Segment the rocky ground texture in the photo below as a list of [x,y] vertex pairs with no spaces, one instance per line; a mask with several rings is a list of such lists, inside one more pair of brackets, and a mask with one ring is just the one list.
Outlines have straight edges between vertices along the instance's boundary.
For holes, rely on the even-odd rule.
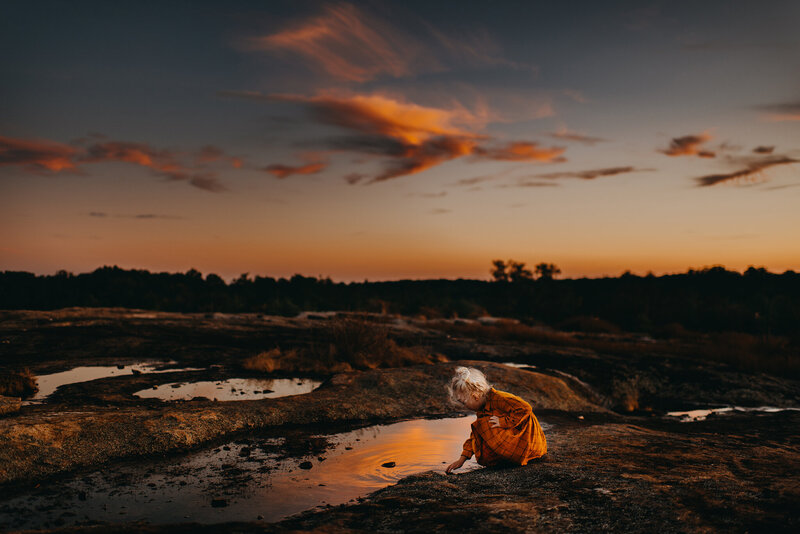
[[[159,382],[244,376],[238,364],[244,358],[272,348],[301,348],[318,339],[328,319],[323,315],[289,319],[254,315],[176,314],[124,310],[78,309],[47,312],[0,312],[0,372],[27,367],[37,375],[82,365],[112,365],[152,359],[174,360],[182,367],[205,367],[203,371],[117,377],[64,387],[44,405],[22,406],[14,399],[0,401],[0,498],[66,474],[121,461],[212,446],[221,440],[259,430],[301,429],[326,424],[358,424],[452,414],[456,408],[448,403],[443,388],[456,364],[480,366],[496,386],[527,398],[554,428],[548,434],[549,453],[542,459],[522,468],[481,470],[447,476],[432,472],[418,474],[368,496],[363,502],[305,513],[275,524],[256,523],[149,525],[135,523],[64,528],[58,532],[196,532],[225,530],[238,532],[341,531],[477,531],[508,532],[573,531],[703,532],[798,531],[800,518],[800,411],[715,416],[688,424],[664,416],[664,411],[718,404],[800,406],[800,383],[789,378],[742,374],[724,366],[685,358],[643,353],[638,357],[603,354],[586,349],[450,337],[403,318],[385,321],[399,344],[420,346],[448,357],[450,362],[401,368],[364,370],[325,376],[323,386],[308,395],[256,401],[215,402],[205,399],[169,403],[132,397],[133,392]],[[620,414],[618,400],[622,394],[636,396],[638,409]],[[511,368],[499,362],[526,364],[536,368]]]

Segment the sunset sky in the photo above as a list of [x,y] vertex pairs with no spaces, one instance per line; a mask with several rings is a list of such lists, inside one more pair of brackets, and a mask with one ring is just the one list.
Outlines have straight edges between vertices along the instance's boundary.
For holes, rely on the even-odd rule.
[[0,15],[0,270],[87,272],[104,265],[172,272],[193,269],[230,279],[242,273],[265,276],[329,276],[337,281],[415,278],[488,278],[492,258],[556,263],[567,277],[677,272],[718,264],[740,271],[753,264],[779,272],[800,267],[800,1],[607,2],[319,2],[262,0],[250,2],[3,2]]

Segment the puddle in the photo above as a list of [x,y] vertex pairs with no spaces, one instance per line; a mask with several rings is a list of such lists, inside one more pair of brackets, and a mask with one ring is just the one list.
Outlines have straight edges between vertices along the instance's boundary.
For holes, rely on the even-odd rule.
[[535,369],[538,368],[534,365],[524,364],[513,362],[502,362],[502,365],[504,365],[516,368],[523,369]]
[[168,362],[158,362],[144,363],[120,366],[91,366],[77,367],[67,371],[37,376],[37,382],[39,390],[35,396],[22,404],[38,403],[43,401],[59,387],[64,385],[83,382],[115,376],[129,375],[135,372],[144,374],[149,373],[159,373],[204,370],[200,368],[172,368],[164,369],[164,366],[172,365],[177,362],[172,361]]
[[219,381],[179,382],[160,385],[134,393],[135,396],[142,398],[157,398],[165,401],[184,400],[189,400],[195,397],[203,397],[213,400],[223,401],[244,400],[254,400],[303,394],[311,392],[320,385],[321,381],[302,378],[294,379],[247,379],[235,378]]
[[[428,470],[443,472],[448,464],[458,458],[463,442],[468,435],[473,416],[433,420],[416,420],[387,425],[377,425],[342,433],[307,437],[265,438],[254,437],[172,460],[140,462],[134,465],[117,465],[66,481],[55,481],[44,488],[0,502],[0,528],[27,529],[98,522],[113,523],[139,521],[155,523],[250,521],[276,521],[305,510],[348,502],[393,483],[406,476]],[[290,450],[309,450],[305,456],[285,458],[283,452]],[[481,467],[472,458],[457,472],[464,472]],[[546,432],[551,427],[541,423]]]
[[719,408],[703,409],[699,409],[687,411],[682,411],[668,412],[666,415],[670,417],[679,417],[681,422],[687,422],[704,421],[707,417],[721,414],[726,414],[752,412],[757,412],[774,413],[784,411],[800,411],[800,408],[793,407],[785,408],[764,406],[758,407],[749,407],[728,406]]

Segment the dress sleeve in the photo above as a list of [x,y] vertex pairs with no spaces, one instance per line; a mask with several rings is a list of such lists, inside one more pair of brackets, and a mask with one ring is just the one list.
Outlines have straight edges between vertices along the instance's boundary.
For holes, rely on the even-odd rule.
[[463,449],[461,454],[468,459],[472,457],[474,453],[473,448],[473,435],[471,431],[469,438],[465,441],[463,445]]
[[516,426],[533,412],[530,404],[519,398],[513,398],[505,397],[498,399],[496,406],[497,414],[500,419],[500,426],[503,428],[511,428]]

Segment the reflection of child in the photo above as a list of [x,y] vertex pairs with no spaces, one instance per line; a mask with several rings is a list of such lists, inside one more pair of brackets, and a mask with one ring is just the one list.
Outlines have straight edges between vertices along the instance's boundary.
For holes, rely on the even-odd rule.
[[477,419],[472,424],[471,434],[464,444],[461,457],[446,468],[447,473],[459,468],[474,454],[478,463],[485,466],[507,463],[526,465],[529,461],[542,456],[547,452],[546,438],[540,425],[533,413],[530,404],[515,395],[496,390],[490,386],[482,372],[473,368],[457,367],[448,389],[451,399],[477,413]]

